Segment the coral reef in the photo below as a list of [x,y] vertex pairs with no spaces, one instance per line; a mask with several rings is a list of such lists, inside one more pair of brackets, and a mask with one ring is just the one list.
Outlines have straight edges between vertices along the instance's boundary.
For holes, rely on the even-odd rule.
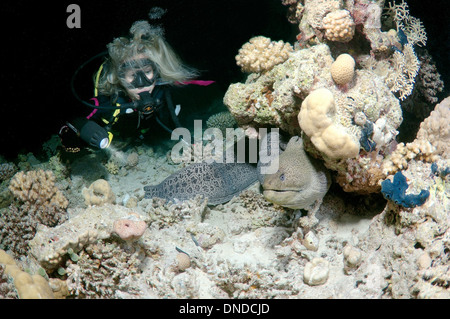
[[329,13],[323,18],[322,23],[322,28],[326,30],[324,34],[325,38],[331,41],[344,42],[349,42],[353,38],[355,30],[355,24],[348,10],[336,10]]
[[339,85],[343,85],[349,83],[353,79],[355,66],[355,62],[352,56],[348,54],[340,54],[332,64],[330,71],[333,79],[335,83]]
[[327,89],[323,88],[311,92],[304,100],[298,116],[300,126],[304,133],[309,137],[316,148],[327,156],[334,159],[356,157],[359,153],[360,146],[358,141],[354,139],[352,135],[347,132],[346,128],[335,120],[336,113],[336,108],[334,98],[332,92]]
[[435,154],[443,157],[444,158],[448,159],[450,155],[450,128],[448,124],[450,120],[450,97],[448,97],[436,105],[434,109],[429,116],[421,123],[419,131],[417,134],[417,139],[419,140],[428,141],[435,149]]
[[14,175],[10,182],[9,188],[15,198],[16,198],[22,202],[37,206],[54,206],[61,209],[67,208],[68,202],[61,191],[55,186],[55,178],[52,171],[36,170],[38,171],[32,171],[25,173],[21,171]]
[[82,193],[86,205],[102,205],[106,203],[115,203],[116,197],[107,181],[103,179],[99,179],[91,184],[88,188],[83,188]]
[[236,121],[232,115],[228,112],[220,112],[209,117],[206,123],[208,128],[216,128],[220,129],[224,137],[226,136],[226,129],[229,128],[235,128],[237,125]]
[[268,38],[262,36],[258,36],[250,39],[248,43],[244,44],[236,57],[237,65],[240,66],[242,71],[248,73],[258,73],[267,71],[273,68],[274,66],[283,62],[288,58],[293,49],[291,45],[282,41],[275,42]]
[[17,171],[17,167],[12,163],[2,163],[4,164],[0,164],[0,181],[5,181],[12,177],[16,172]]
[[20,299],[53,299],[54,297],[52,290],[49,285],[46,279],[40,275],[31,275],[21,269],[16,263],[12,257],[8,255],[5,251],[0,249],[0,265],[3,265],[5,274],[11,277],[13,281],[15,288]]
[[76,262],[69,259],[66,271],[69,296],[80,298],[94,299],[101,298],[112,298],[116,296],[117,291],[133,293],[133,289],[130,287],[129,278],[140,272],[139,267],[142,256],[137,252],[128,251],[115,242],[99,242],[90,244],[77,254],[79,257]]
[[126,216],[115,221],[113,225],[113,232],[117,234],[122,239],[126,241],[133,241],[141,237],[147,227],[146,221],[143,221],[139,215],[135,213],[130,213],[130,215]]
[[106,170],[111,174],[113,175],[117,175],[119,171],[119,166],[113,161],[108,161],[105,165]]
[[408,185],[405,176],[400,172],[398,172],[394,175],[393,182],[388,179],[382,182],[381,185],[382,188],[381,191],[383,195],[386,199],[391,200],[397,204],[407,208],[411,208],[423,205],[425,201],[426,201],[430,194],[428,190],[421,190],[419,194],[415,195],[411,194],[405,195]]
[[[437,104],[442,86],[438,73],[425,51],[417,48],[426,44],[426,34],[421,22],[409,14],[408,5],[403,1],[387,3],[381,0],[281,0],[289,9],[289,18],[300,30],[295,45],[255,36],[240,50],[236,60],[247,77],[244,82],[230,85],[223,100],[229,111],[210,116],[207,126],[222,129],[239,126],[249,137],[258,138],[260,128],[278,128],[280,132],[280,149],[284,151],[278,158],[259,152],[280,164],[277,174],[260,176],[258,181],[227,201],[212,202],[195,192],[186,200],[149,196],[149,185],[159,185],[170,176],[188,171],[185,164],[176,164],[170,157],[173,142],[165,140],[151,148],[144,141],[126,151],[93,152],[66,163],[57,152],[55,137],[44,145],[44,151],[51,157],[43,164],[32,154],[20,155],[14,165],[3,160],[1,165],[0,220],[0,298],[366,298],[450,298],[449,262],[450,246],[449,120],[450,96]],[[397,138],[402,121],[410,120],[409,112],[424,119],[417,134],[400,143],[406,131]],[[193,185],[193,175],[187,174],[179,190]],[[277,200],[263,196],[271,184]],[[225,183],[231,187],[242,177],[242,172]],[[188,156],[198,160],[195,152],[197,145]],[[203,152],[209,151],[213,143],[205,145]]]

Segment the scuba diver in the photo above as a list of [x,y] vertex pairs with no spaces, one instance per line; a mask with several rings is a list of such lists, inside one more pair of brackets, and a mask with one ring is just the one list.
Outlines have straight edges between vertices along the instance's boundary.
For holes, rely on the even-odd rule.
[[180,125],[177,115],[179,111],[174,107],[170,91],[171,87],[188,84],[209,85],[214,81],[197,81],[191,80],[198,75],[196,71],[184,65],[163,37],[163,30],[159,27],[152,26],[146,21],[136,21],[130,29],[130,38],[120,37],[115,39],[107,45],[107,57],[94,77],[95,84],[94,95],[90,103],[79,98],[74,89],[72,80],[72,91],[78,100],[92,108],[92,112],[84,118],[78,118],[62,127],[59,134],[64,149],[69,152],[78,152],[81,148],[83,141],[93,148],[104,149],[110,145],[113,137],[112,127],[131,126],[139,129],[138,134],[144,133],[156,123],[169,132]]

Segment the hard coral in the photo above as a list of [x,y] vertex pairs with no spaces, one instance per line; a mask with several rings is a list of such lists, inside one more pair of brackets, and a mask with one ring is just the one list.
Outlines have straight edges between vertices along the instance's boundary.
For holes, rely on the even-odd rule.
[[12,257],[8,255],[5,251],[0,249],[0,264],[3,264],[5,268],[5,273],[13,278],[13,282],[18,294],[19,298],[24,299],[53,299],[54,297],[52,290],[49,285],[46,279],[39,275],[31,275],[26,272],[21,270],[16,264],[16,263]]
[[99,298],[117,298],[117,293],[122,292],[133,292],[127,279],[138,274],[142,256],[137,252],[130,252],[125,249],[115,242],[110,243],[100,242],[89,245],[79,252],[79,258],[76,263],[68,260],[69,265],[66,270],[68,275],[67,283],[70,295],[74,297],[94,299]]
[[385,80],[391,91],[395,93],[398,92],[399,94],[399,99],[403,100],[412,93],[414,87],[415,79],[420,67],[420,63],[414,51],[412,44],[408,44],[403,47],[403,52],[395,51],[392,57],[391,62],[393,66],[387,76]]
[[83,188],[82,193],[85,200],[86,205],[98,205],[100,206],[106,203],[115,203],[115,199],[116,199],[115,195],[112,190],[111,187],[107,181],[103,179],[99,179],[91,184],[88,188]]
[[221,112],[213,115],[209,117],[206,123],[208,128],[216,128],[220,129],[224,137],[225,137],[227,128],[235,128],[237,124],[235,119],[231,113],[229,112]]
[[336,10],[329,13],[324,17],[322,22],[322,26],[325,30],[325,36],[328,40],[332,41],[343,42],[349,42],[353,38],[355,31],[355,24],[348,10]]
[[449,124],[450,118],[450,97],[447,97],[440,103],[436,105],[434,110],[431,112],[430,116],[421,123],[420,128],[417,134],[417,139],[428,141],[436,148],[435,154],[443,157],[444,158],[448,159],[450,155],[450,128]]
[[39,224],[53,227],[65,221],[68,218],[66,212],[61,212],[55,206],[45,207],[39,207],[26,203],[17,208],[15,205],[10,205],[8,209],[5,209],[5,214],[0,214],[0,246],[13,252],[18,255],[24,255],[28,253],[28,243],[35,235]]
[[343,85],[349,83],[353,78],[355,70],[355,61],[351,55],[347,54],[340,54],[336,59],[331,66],[330,71],[333,79],[335,83],[339,85]]
[[289,55],[293,50],[291,45],[282,41],[275,42],[268,38],[262,36],[258,36],[250,39],[248,43],[244,44],[236,57],[237,65],[240,66],[242,71],[248,73],[257,73],[264,72],[283,62],[288,59]]
[[4,163],[0,165],[0,181],[3,181],[8,179],[14,175],[17,170],[16,166],[12,163]]
[[52,171],[37,170],[39,171],[32,171],[25,173],[22,171],[15,175],[10,182],[9,189],[13,193],[14,197],[25,203],[27,203],[38,206],[51,206],[53,205],[64,210],[68,205],[68,201],[55,185],[55,178]]
[[333,94],[328,89],[322,88],[310,93],[303,102],[298,118],[300,126],[306,135],[310,137],[311,141],[317,149],[332,158],[347,158],[356,157],[359,153],[360,146],[358,141],[355,141],[354,137],[347,133],[343,126],[333,121],[336,114],[336,108]]

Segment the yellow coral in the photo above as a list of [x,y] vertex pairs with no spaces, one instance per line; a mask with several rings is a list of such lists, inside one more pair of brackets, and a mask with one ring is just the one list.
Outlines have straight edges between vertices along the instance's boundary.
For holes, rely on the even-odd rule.
[[353,79],[355,66],[355,61],[351,55],[347,54],[340,54],[336,59],[331,66],[330,70],[332,77],[336,84],[341,85],[347,84]]
[[383,164],[383,172],[386,174],[392,174],[399,170],[405,170],[408,166],[408,162],[413,159],[422,161],[427,162],[435,162],[438,158],[435,152],[435,148],[427,141],[423,139],[416,139],[412,142],[405,145],[404,143],[398,143],[397,147],[393,153],[387,158]]
[[355,31],[355,24],[348,10],[336,10],[329,13],[324,17],[322,22],[322,26],[325,30],[325,36],[328,40],[342,42],[349,42],[353,38]]
[[109,161],[109,162],[105,164],[105,167],[110,174],[117,175],[119,170],[119,168],[117,164],[112,161]]
[[55,185],[55,178],[52,171],[37,170],[26,173],[22,171],[17,173],[10,182],[9,188],[15,198],[32,205],[45,206],[55,205],[60,208],[65,209],[68,205],[68,201],[62,193]]
[[271,69],[276,65],[282,63],[288,59],[290,54],[293,50],[291,45],[282,41],[275,42],[268,38],[261,36],[250,38],[249,42],[244,44],[236,57],[237,65],[240,66],[242,71],[248,73],[260,73]]
[[54,297],[52,290],[49,285],[46,279],[39,275],[31,275],[21,270],[16,264],[13,258],[4,251],[5,250],[0,249],[0,264],[5,264],[5,273],[13,278],[13,282],[18,294],[20,299],[53,299]]
[[310,93],[303,102],[298,117],[300,126],[306,135],[310,137],[311,141],[318,150],[324,153],[331,158],[347,158],[356,157],[359,153],[360,144],[349,134],[348,134],[343,126],[333,122],[336,115],[336,109],[333,94],[328,89],[322,88]]

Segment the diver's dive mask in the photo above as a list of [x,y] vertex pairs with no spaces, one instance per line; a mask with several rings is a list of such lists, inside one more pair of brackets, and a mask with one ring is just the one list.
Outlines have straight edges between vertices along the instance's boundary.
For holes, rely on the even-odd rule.
[[118,75],[123,86],[129,89],[133,89],[147,87],[151,86],[157,81],[159,77],[159,73],[156,66],[154,62],[147,58],[141,58],[143,59],[129,60],[121,64],[118,71]]

